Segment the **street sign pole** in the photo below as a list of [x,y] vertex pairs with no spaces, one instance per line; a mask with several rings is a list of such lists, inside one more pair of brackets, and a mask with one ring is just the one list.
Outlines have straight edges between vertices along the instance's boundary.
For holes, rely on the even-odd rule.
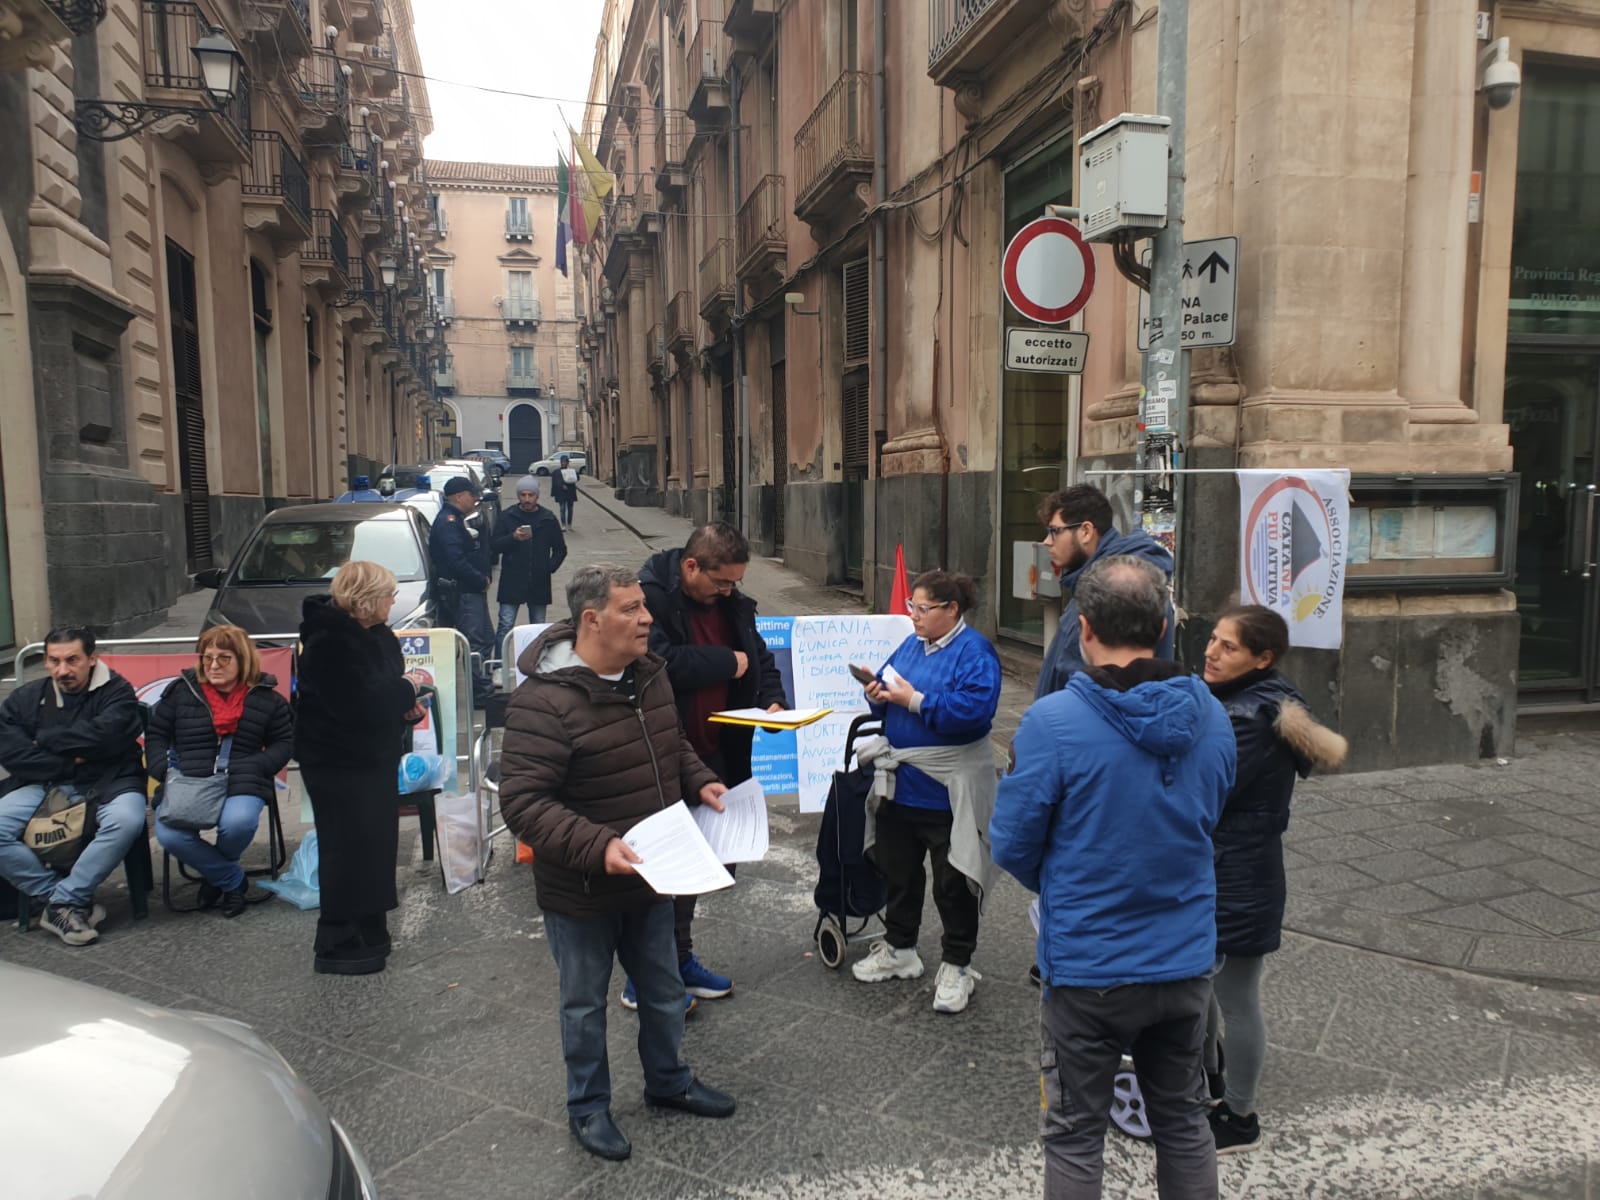
[[1177,478],[1165,469],[1178,467],[1183,438],[1187,435],[1186,419],[1189,390],[1189,356],[1182,346],[1183,308],[1185,125],[1187,66],[1188,0],[1161,0],[1158,22],[1157,114],[1170,118],[1167,187],[1167,221],[1153,239],[1150,284],[1150,314],[1149,349],[1144,353],[1139,413],[1141,429],[1136,457],[1138,470],[1162,473],[1136,476],[1136,505],[1144,529],[1177,552],[1179,521]]

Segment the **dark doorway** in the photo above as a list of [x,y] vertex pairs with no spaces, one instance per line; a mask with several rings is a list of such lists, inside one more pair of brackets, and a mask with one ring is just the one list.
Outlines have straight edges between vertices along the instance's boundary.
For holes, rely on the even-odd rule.
[[200,342],[197,323],[198,305],[194,258],[170,239],[166,243],[166,263],[173,356],[180,492],[183,497],[187,568],[192,573],[210,568],[213,564],[204,410],[201,386]]
[[507,452],[514,472],[521,472],[544,457],[543,448],[543,423],[540,410],[532,404],[519,404],[513,408],[506,418],[510,447]]

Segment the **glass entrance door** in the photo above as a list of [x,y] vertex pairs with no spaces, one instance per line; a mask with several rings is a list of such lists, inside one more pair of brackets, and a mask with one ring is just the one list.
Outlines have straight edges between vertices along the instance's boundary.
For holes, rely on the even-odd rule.
[[1600,700],[1600,674],[1597,670],[1597,598],[1600,594],[1599,536],[1600,477],[1597,473],[1597,410],[1600,406],[1600,351],[1544,350],[1513,345],[1508,351],[1504,417],[1510,428],[1515,468],[1520,477],[1515,590],[1521,622],[1520,685],[1527,698]]

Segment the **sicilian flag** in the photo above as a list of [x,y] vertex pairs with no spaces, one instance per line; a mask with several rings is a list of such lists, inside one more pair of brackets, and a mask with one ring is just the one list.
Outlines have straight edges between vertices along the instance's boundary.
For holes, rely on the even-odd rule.
[[569,236],[567,217],[569,206],[570,173],[568,163],[558,149],[558,165],[557,170],[558,196],[555,265],[564,277],[568,276],[567,244]]
[[575,155],[571,189],[570,216],[572,240],[578,244],[587,244],[591,239],[601,216],[603,200],[614,190],[615,180],[569,127]]

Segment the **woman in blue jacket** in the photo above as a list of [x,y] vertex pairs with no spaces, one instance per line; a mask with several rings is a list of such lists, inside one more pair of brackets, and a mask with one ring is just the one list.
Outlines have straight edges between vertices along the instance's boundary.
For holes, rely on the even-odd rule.
[[1282,844],[1295,782],[1316,767],[1333,768],[1343,761],[1347,746],[1345,739],[1314,721],[1299,691],[1276,668],[1289,647],[1288,627],[1277,611],[1247,604],[1221,614],[1205,651],[1204,680],[1230,716],[1238,752],[1237,778],[1213,835],[1217,892],[1217,952],[1226,959],[1216,978],[1206,1048],[1207,1070],[1215,1084],[1226,1066],[1220,1103],[1210,1113],[1218,1153],[1253,1149],[1261,1143],[1255,1096],[1264,1064],[1267,1034],[1259,1000],[1265,955],[1279,949],[1286,894]]
[[994,871],[983,841],[993,806],[995,778],[988,738],[1001,693],[1001,669],[995,648],[963,619],[977,599],[972,579],[938,570],[923,573],[914,582],[909,607],[915,633],[898,648],[865,691],[874,713],[884,719],[884,734],[895,762],[892,797],[877,804],[872,859],[888,883],[884,937],[852,970],[856,980],[868,983],[921,977],[925,969],[916,949],[926,880],[924,861],[931,859],[934,897],[944,930],[933,1008],[940,1013],[962,1012],[980,975],[970,967],[977,940],[981,893]]

